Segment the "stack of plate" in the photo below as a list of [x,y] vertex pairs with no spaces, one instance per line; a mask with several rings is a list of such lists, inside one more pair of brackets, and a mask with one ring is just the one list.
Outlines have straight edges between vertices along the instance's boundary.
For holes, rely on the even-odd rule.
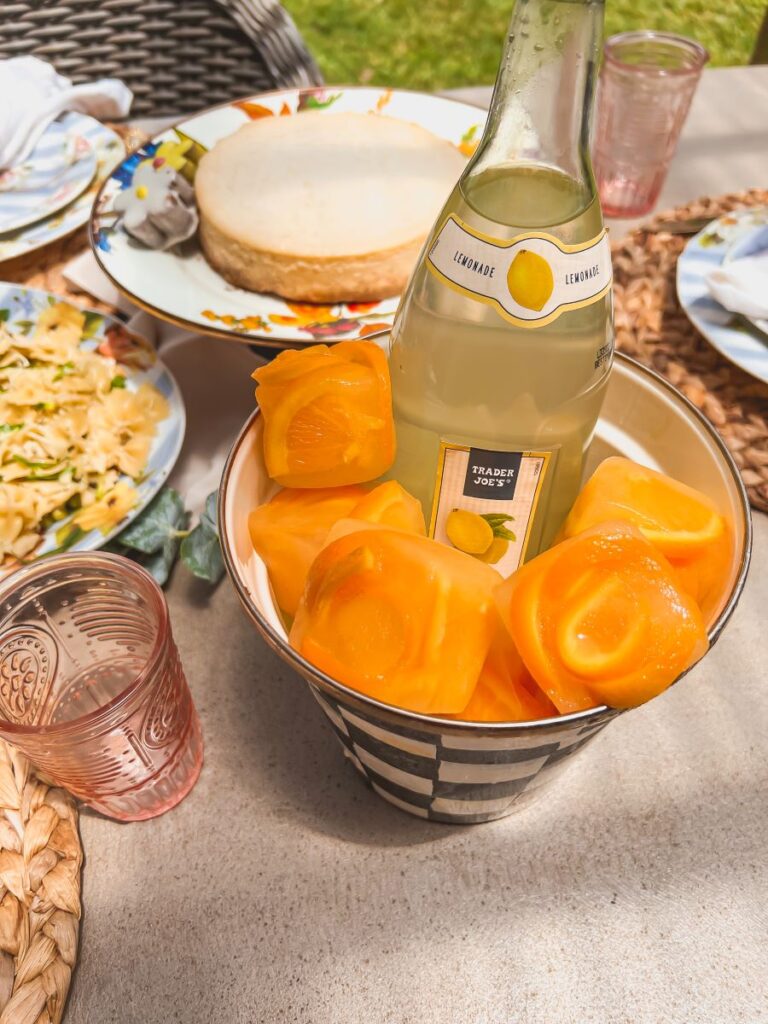
[[7,260],[29,253],[74,231],[88,221],[94,198],[102,182],[125,155],[123,143],[116,133],[89,116],[69,111],[50,124],[31,153],[24,162],[0,174],[0,260]]

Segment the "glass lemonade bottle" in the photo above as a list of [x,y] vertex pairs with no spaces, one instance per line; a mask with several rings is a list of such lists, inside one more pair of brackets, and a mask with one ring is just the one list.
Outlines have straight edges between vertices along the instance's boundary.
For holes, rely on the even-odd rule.
[[[394,321],[390,357],[398,452],[392,475],[422,501],[431,535],[448,542],[453,509],[473,512],[491,526],[494,541],[480,556],[507,575],[551,542],[578,492],[583,460],[603,400],[613,349],[610,253],[590,162],[589,133],[603,16],[603,0],[517,0],[483,138],[445,205],[422,252]],[[484,546],[490,534],[480,523],[479,544],[472,535],[466,549]]]

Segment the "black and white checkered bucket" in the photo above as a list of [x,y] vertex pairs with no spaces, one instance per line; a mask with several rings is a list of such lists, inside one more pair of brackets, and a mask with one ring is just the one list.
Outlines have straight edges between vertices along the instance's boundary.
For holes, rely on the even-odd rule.
[[[253,550],[248,530],[248,511],[269,499],[276,489],[264,467],[261,417],[257,410],[245,425],[228,458],[219,493],[219,522],[224,561],[243,607],[268,644],[306,680],[347,755],[377,793],[406,812],[430,820],[458,823],[483,822],[504,816],[533,800],[619,712],[604,707],[531,723],[478,723],[444,720],[400,710],[364,696],[321,673],[291,648],[271,591],[265,565]],[[736,543],[729,591],[708,630],[711,645],[725,626],[743,589],[752,544],[748,499],[736,466],[719,436],[696,408],[660,376],[617,353],[592,449],[592,458],[619,453],[643,461],[710,494],[728,514],[734,526]]]
[[545,786],[561,772],[567,762],[606,726],[619,712],[603,709],[590,718],[581,716],[567,724],[563,719],[485,731],[477,725],[471,729],[453,729],[448,722],[402,723],[367,707],[356,706],[310,684],[311,690],[339,740],[346,756],[379,795],[404,811],[425,819],[454,823],[478,823],[502,817],[526,804],[531,795]]

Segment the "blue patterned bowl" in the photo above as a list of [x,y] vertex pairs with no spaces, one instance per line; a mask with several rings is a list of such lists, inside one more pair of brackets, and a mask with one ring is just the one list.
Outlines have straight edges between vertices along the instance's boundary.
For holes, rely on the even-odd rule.
[[[228,458],[219,493],[219,520],[225,563],[244,609],[271,647],[305,678],[342,746],[345,755],[379,795],[401,809],[419,817],[451,823],[477,823],[501,817],[531,801],[620,712],[604,707],[556,718],[524,723],[482,723],[460,722],[408,712],[364,696],[317,670],[289,646],[284,625],[276,608],[265,567],[252,548],[247,525],[249,510],[268,499],[276,488],[266,474],[262,456],[262,422],[257,410],[245,425]],[[627,357],[618,354],[590,455],[588,473],[604,458],[618,453],[663,471],[709,494],[731,519],[737,540],[728,591],[708,625],[710,642],[714,643],[735,608],[745,581],[751,545],[751,526],[748,502],[738,471],[717,433],[695,408],[662,378]]]

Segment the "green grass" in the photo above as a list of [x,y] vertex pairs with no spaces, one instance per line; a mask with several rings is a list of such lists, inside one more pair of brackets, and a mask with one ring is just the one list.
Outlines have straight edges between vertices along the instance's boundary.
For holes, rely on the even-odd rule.
[[[284,0],[329,83],[371,83],[423,89],[438,89],[493,82],[505,32],[514,0]],[[709,49],[713,65],[747,64],[765,8],[765,0],[606,0],[606,34],[629,29],[650,28],[672,31],[694,37]]]

